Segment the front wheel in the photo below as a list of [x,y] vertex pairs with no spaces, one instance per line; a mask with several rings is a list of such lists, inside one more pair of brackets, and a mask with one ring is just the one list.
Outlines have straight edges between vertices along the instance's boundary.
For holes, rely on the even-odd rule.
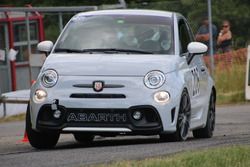
[[189,96],[187,90],[184,90],[181,97],[179,110],[176,127],[176,132],[172,134],[162,134],[160,135],[160,139],[164,141],[184,141],[187,139],[189,130],[191,114],[191,105]]
[[193,131],[193,136],[196,138],[211,138],[213,136],[213,132],[215,127],[215,95],[213,91],[212,92],[210,96],[208,112],[207,117],[206,126],[204,128],[198,129]]
[[45,149],[52,148],[57,144],[60,134],[58,133],[52,133],[38,132],[33,130],[32,128],[30,114],[30,108],[28,104],[26,115],[26,130],[29,141],[32,147],[40,149]]

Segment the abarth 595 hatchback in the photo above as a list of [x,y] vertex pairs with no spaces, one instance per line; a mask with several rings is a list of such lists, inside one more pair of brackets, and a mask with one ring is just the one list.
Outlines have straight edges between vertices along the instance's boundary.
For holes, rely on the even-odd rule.
[[72,133],[77,141],[83,143],[91,143],[97,135],[103,136],[130,135],[159,135],[162,141],[186,141],[189,131],[193,131],[193,136],[197,138],[207,138],[212,137],[215,125],[215,112],[216,90],[212,79],[202,57],[207,51],[207,46],[194,40],[193,34],[187,21],[181,14],[169,12],[146,10],[105,10],[77,14],[68,22],[55,44],[50,41],[44,41],[38,44],[38,50],[44,52],[47,56],[36,82],[31,86],[30,102],[27,109],[26,124],[27,135],[31,145],[36,148],[51,148],[55,146],[61,133]]

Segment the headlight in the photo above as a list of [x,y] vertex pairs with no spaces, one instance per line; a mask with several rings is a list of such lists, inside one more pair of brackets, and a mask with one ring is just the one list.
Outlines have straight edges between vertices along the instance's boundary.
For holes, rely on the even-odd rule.
[[159,91],[161,92],[156,92],[154,95],[154,100],[158,103],[164,104],[168,102],[170,100],[170,96],[168,92],[164,91]]
[[39,89],[37,91],[36,89],[35,95],[34,93],[33,100],[37,103],[42,103],[47,97],[47,92],[43,90]]
[[58,75],[56,71],[54,70],[49,70],[45,71],[42,75],[41,80],[43,86],[47,88],[53,87],[57,82],[58,78]]
[[144,83],[147,87],[151,89],[155,89],[160,87],[164,84],[165,80],[165,75],[160,71],[152,71],[148,73],[147,73],[145,77],[144,78]]

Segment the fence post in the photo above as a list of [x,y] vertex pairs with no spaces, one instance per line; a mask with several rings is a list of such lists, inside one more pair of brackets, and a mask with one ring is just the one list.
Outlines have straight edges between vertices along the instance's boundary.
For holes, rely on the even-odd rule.
[[27,38],[28,54],[29,70],[29,82],[31,87],[32,73],[30,64],[31,50],[31,46],[30,31],[30,22],[29,18],[30,20],[29,15],[30,13],[29,12],[25,12],[25,19],[26,17],[25,22],[26,28]]
[[[6,106],[5,97],[4,96],[0,96],[0,106],[2,102],[3,106],[3,117],[6,117],[6,113],[7,115],[6,110]],[[0,93],[0,95],[1,95],[1,94]]]
[[214,46],[213,41],[213,36],[212,21],[212,15],[211,4],[211,0],[206,1],[208,2],[208,12],[209,28],[209,46],[210,50],[209,51],[210,61],[211,69],[212,77],[214,77],[214,52],[213,47],[214,49],[213,44]]
[[63,25],[62,12],[60,12],[58,13],[59,23],[59,27],[60,33],[61,33],[63,29]]

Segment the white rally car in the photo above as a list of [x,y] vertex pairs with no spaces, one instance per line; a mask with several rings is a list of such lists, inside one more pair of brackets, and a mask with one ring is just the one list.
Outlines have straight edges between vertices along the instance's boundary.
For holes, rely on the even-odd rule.
[[51,41],[44,41],[38,44],[38,50],[46,53],[47,57],[35,84],[31,86],[30,103],[27,110],[26,125],[27,134],[31,145],[36,148],[50,148],[56,145],[61,133],[72,133],[78,142],[91,142],[95,135],[107,136],[124,135],[160,135],[161,140],[174,141],[183,141],[187,139],[188,132],[192,131],[194,137],[199,138],[212,137],[215,124],[215,110],[216,92],[214,83],[203,61],[202,55],[207,51],[207,47],[202,43],[194,42],[194,37],[186,19],[181,15],[177,13],[147,10],[107,10],[82,13],[75,15],[68,23],[54,45]]

